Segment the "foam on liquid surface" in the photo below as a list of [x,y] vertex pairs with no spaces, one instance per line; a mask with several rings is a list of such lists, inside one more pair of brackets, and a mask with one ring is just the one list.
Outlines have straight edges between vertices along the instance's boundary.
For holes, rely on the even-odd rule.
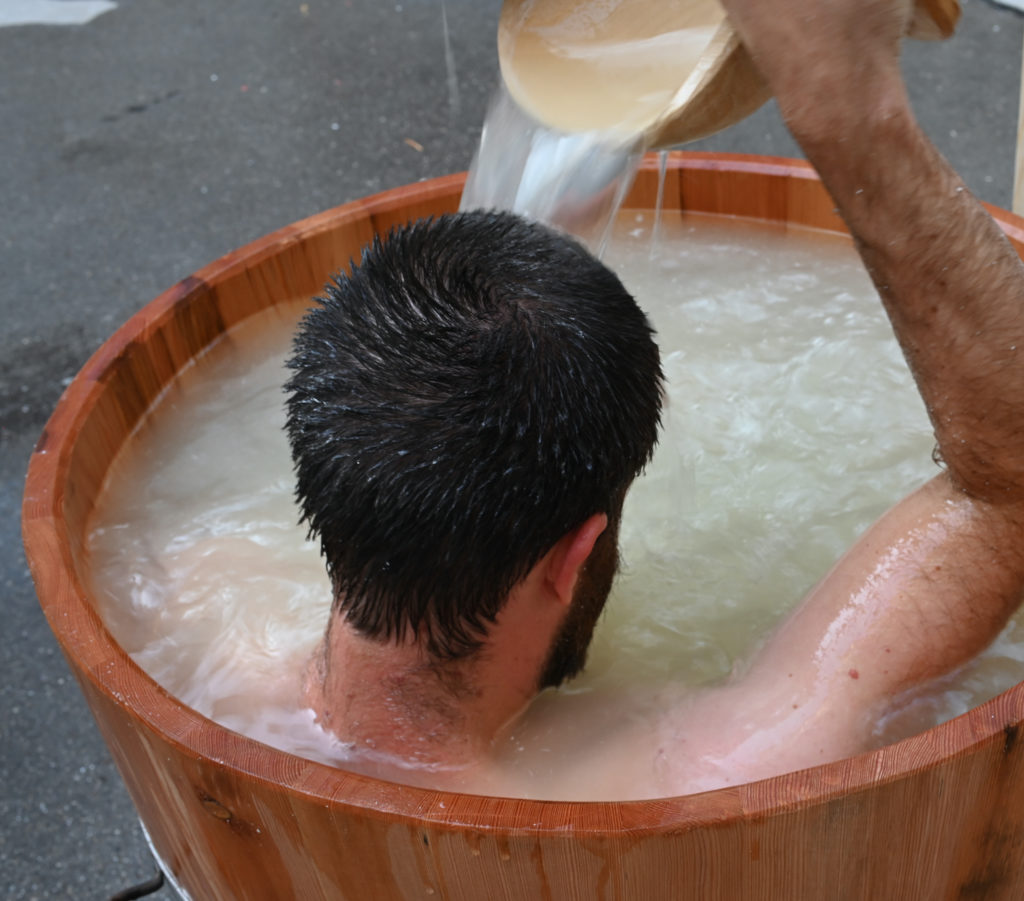
[[[665,423],[655,460],[629,494],[622,528],[623,569],[595,637],[587,672],[565,689],[543,694],[506,750],[526,781],[525,796],[558,797],[558,767],[549,740],[563,712],[592,723],[596,739],[615,722],[604,699],[625,693],[639,697],[667,683],[698,685],[727,676],[879,513],[933,474],[931,429],[879,303],[848,241],[741,221],[666,215],[659,243],[670,252],[650,251],[651,215],[625,212],[608,258],[655,322],[670,388]],[[283,429],[283,362],[300,305],[243,324],[182,375],[115,463],[100,503],[90,544],[97,606],[112,633],[144,670],[184,702],[223,725],[285,750],[344,766],[348,748],[322,732],[298,703],[302,670],[326,623],[331,595],[322,562],[297,522],[289,455]],[[943,686],[879,725],[879,742],[897,739],[963,712],[1024,678],[1024,631],[1012,623],[992,647]],[[592,797],[622,796],[620,790],[595,784]],[[641,720],[658,712],[633,703],[630,715]]]

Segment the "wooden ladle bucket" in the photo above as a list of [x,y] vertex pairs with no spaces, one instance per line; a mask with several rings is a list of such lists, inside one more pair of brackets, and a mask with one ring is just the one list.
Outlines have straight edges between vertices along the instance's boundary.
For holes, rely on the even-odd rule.
[[[524,110],[544,124],[568,132],[602,129],[621,133],[624,138],[642,134],[646,148],[666,147],[708,136],[743,119],[769,99],[770,92],[716,0],[620,0],[611,3],[589,0],[505,0],[499,22],[498,43],[501,72],[509,93]],[[917,0],[910,35],[924,40],[951,36],[961,14],[958,0]]]
[[[60,400],[31,457],[23,504],[23,536],[40,602],[119,768],[162,865],[178,886],[197,901],[348,899],[352,901],[523,901],[809,899],[1006,899],[1024,898],[1024,684],[929,732],[851,759],[698,795],[632,802],[569,803],[515,800],[409,788],[302,759],[221,727],[178,701],[147,676],[113,638],[95,611],[85,544],[92,511],[112,460],[154,400],[193,359],[249,315],[319,292],[331,273],[347,266],[369,238],[397,223],[457,208],[464,177],[452,176],[400,188],[332,210],[282,229],[208,266],[161,295],[121,327],[83,367]],[[844,232],[831,201],[808,165],[780,159],[677,153],[668,159],[664,207]],[[626,205],[653,209],[659,181],[654,157],[640,171]],[[992,211],[1017,248],[1024,246],[1024,219]]]

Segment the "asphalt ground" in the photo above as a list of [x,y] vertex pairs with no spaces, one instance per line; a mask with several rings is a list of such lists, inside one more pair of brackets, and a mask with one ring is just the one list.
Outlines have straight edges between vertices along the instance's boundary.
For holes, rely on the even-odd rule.
[[[61,390],[94,349],[124,320],[164,289],[215,258],[289,222],[371,192],[467,168],[497,72],[494,36],[500,0],[446,0],[459,91],[453,97],[446,71],[440,0],[223,0],[219,2],[122,0],[117,8],[82,26],[29,25],[0,27],[0,625],[0,896],[9,899],[100,899],[150,876],[154,868],[129,799],[36,602],[21,548],[18,516],[27,456]],[[927,131],[981,199],[1007,207],[1011,202],[1023,20],[1020,14],[982,0],[964,0],[964,18],[956,38],[946,44],[908,45],[905,65],[916,109]],[[753,118],[693,148],[792,156],[797,152],[771,103]],[[153,898],[173,897],[166,887]]]

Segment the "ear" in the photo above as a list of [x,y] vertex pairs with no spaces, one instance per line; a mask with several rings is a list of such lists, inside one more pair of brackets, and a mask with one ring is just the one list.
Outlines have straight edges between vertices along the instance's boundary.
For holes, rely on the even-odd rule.
[[560,602],[567,606],[571,603],[575,587],[580,571],[590,554],[598,538],[607,527],[608,519],[606,514],[600,513],[591,516],[581,525],[564,536],[555,547],[549,561],[547,576],[548,583]]

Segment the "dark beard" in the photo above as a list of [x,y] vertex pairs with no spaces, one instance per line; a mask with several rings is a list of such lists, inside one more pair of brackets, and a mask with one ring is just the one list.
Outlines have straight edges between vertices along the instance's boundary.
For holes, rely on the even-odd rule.
[[610,524],[598,538],[590,555],[581,570],[571,605],[553,641],[539,680],[538,690],[558,686],[579,674],[584,667],[595,626],[603,610],[619,566],[618,541],[618,523]]

